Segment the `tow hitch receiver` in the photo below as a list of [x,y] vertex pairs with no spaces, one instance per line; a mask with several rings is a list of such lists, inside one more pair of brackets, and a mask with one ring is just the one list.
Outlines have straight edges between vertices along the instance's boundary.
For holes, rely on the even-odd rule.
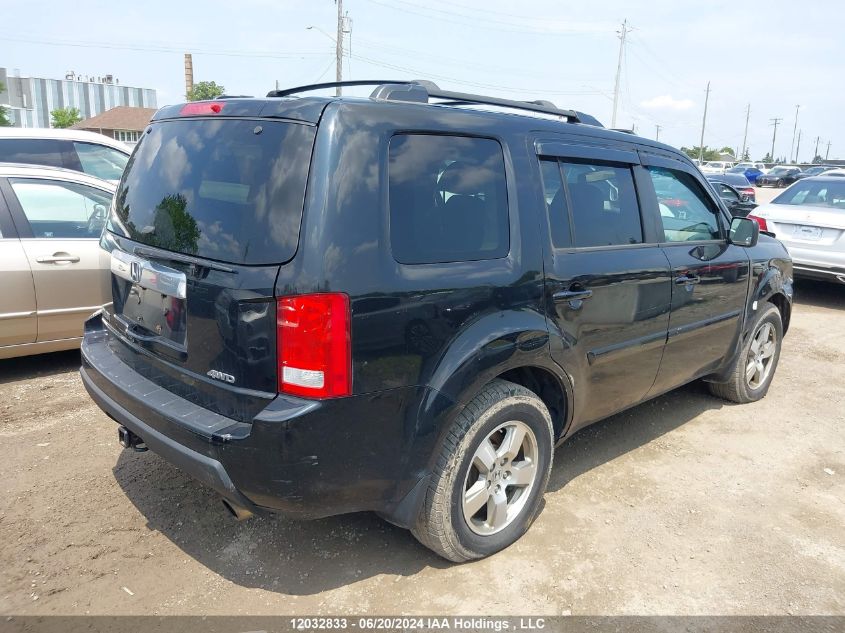
[[121,425],[118,428],[119,443],[126,449],[131,449],[137,452],[143,452],[148,450],[142,438],[134,434],[126,427]]

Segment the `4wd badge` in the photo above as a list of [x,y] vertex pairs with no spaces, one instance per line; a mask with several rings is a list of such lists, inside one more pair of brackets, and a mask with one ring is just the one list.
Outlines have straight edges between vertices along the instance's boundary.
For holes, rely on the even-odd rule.
[[224,373],[217,370],[211,370],[206,373],[210,378],[233,384],[235,383],[235,377],[229,374]]

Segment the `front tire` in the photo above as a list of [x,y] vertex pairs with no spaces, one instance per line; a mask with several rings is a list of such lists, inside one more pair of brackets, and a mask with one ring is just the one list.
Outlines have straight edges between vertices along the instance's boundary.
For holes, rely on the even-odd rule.
[[537,515],[550,474],[553,458],[553,427],[548,409],[535,393],[517,384],[497,379],[485,387],[456,418],[443,441],[422,508],[412,532],[421,543],[449,561],[460,562],[486,557],[511,545],[525,533]]
[[778,308],[771,304],[759,313],[750,329],[751,333],[743,343],[741,351],[728,381],[721,383],[709,383],[710,392],[723,399],[742,404],[753,402],[762,399],[766,394],[773,378],[779,359],[783,334],[782,320]]

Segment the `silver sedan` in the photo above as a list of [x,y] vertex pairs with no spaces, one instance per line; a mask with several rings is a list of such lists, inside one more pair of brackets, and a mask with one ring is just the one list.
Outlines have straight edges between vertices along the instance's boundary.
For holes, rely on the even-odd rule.
[[115,187],[113,183],[74,171],[47,167],[0,163],[0,299],[0,359],[56,351],[78,347],[83,333],[83,322],[93,312],[111,299],[108,258],[98,245]]
[[792,185],[768,204],[758,206],[750,217],[756,218],[762,229],[772,232],[788,249],[792,258],[795,275],[845,283],[845,178],[825,175],[803,179]]

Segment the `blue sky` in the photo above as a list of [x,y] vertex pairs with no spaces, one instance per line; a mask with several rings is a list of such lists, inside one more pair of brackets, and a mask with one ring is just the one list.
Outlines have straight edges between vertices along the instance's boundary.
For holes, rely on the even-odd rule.
[[[777,133],[776,156],[789,156],[796,106],[800,104],[798,127],[802,132],[799,159],[812,159],[816,136],[821,138],[820,154],[831,141],[830,158],[845,157],[845,132],[841,122],[845,88],[843,80],[845,2],[834,0],[744,2],[740,0],[604,0],[600,2],[473,0],[344,0],[344,7],[352,19],[351,54],[345,61],[344,78],[429,78],[444,87],[514,98],[548,99],[561,106],[589,112],[609,126],[621,21],[627,18],[631,29],[623,67],[618,127],[636,126],[638,134],[654,138],[659,123],[661,140],[677,146],[698,144],[706,83],[712,81],[705,145],[741,147],[746,105],[751,104],[748,144],[755,160],[771,149],[773,116],[784,119]],[[61,77],[69,70],[96,76],[112,73],[124,84],[156,88],[160,105],[183,101],[183,52],[193,52],[196,80],[212,79],[224,85],[229,93],[261,95],[272,88],[334,79],[334,43],[311,25],[333,35],[337,14],[333,0],[158,1],[135,3],[107,1],[69,3],[3,0],[0,34],[0,66],[19,69],[23,76]]]

